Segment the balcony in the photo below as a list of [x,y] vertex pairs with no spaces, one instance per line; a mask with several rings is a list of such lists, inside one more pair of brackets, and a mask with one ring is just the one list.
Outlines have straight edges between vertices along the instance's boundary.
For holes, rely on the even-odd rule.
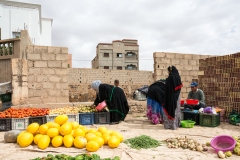
[[18,38],[14,38],[12,39],[0,40],[0,59],[4,59],[19,58],[20,54],[19,56],[20,50],[20,39]]
[[125,60],[138,60],[138,57],[136,53],[134,52],[127,52],[125,55]]

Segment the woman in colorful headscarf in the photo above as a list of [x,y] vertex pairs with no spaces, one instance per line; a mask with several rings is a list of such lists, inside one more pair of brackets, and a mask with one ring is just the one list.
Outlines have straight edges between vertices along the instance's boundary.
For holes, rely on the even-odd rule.
[[182,86],[181,78],[178,71],[175,66],[169,66],[168,69],[169,75],[167,79],[166,80],[164,98],[164,104],[163,108],[164,112],[163,119],[164,123],[164,128],[167,129],[177,129],[180,125],[181,114],[180,105],[180,94]]
[[97,81],[93,81],[91,87],[96,91],[97,95],[95,100],[93,104],[97,106],[100,103],[104,101],[106,102],[108,109],[110,112],[110,122],[113,123],[119,123],[120,121],[124,121],[125,118],[129,111],[129,106],[125,95],[122,89],[121,88],[106,84],[102,84],[100,80],[95,80]]
[[164,96],[165,84],[165,80],[159,80],[150,85],[148,89],[147,96],[147,115],[148,119],[152,121],[152,123],[156,124],[161,123],[162,125],[163,121],[163,111],[162,106],[164,102]]

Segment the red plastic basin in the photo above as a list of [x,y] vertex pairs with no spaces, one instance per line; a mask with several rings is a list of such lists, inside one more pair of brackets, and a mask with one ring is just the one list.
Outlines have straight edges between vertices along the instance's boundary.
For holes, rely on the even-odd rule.
[[182,106],[184,104],[184,100],[181,100],[180,103]]
[[105,101],[104,101],[100,103],[99,103],[97,107],[95,108],[99,111],[100,111],[106,107],[107,106]]
[[188,105],[197,105],[199,101],[200,100],[191,99],[187,99],[186,102]]
[[228,151],[233,151],[236,144],[236,143],[235,139],[230,136],[226,135],[221,135],[219,136],[218,136],[212,139],[210,143],[211,146],[216,152],[221,151],[225,152]]

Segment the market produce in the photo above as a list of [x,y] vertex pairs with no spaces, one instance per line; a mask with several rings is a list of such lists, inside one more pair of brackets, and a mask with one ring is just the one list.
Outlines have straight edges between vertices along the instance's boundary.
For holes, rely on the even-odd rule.
[[101,159],[99,155],[95,154],[80,154],[75,156],[71,156],[64,154],[58,154],[54,156],[55,155],[49,154],[45,157],[41,157],[41,158],[39,157],[31,160],[119,160],[121,159],[117,156],[116,156],[113,158],[105,158]]
[[4,134],[4,138],[5,142],[10,143],[16,143],[17,141],[17,137],[20,133],[22,131],[18,130],[13,130],[9,131]]
[[97,109],[93,106],[86,106],[80,105],[78,107],[79,109],[79,113],[86,113],[97,112]]
[[224,151],[218,151],[218,154],[219,158],[225,159],[224,158],[226,157],[224,153],[222,152]]
[[114,148],[118,147],[122,140],[123,142],[123,137],[121,133],[116,131],[110,130],[102,126],[97,129],[89,128],[81,125],[77,122],[68,122],[68,116],[64,115],[59,115],[55,117],[54,122],[48,122],[39,126],[39,123],[31,123],[25,131],[20,132],[15,141],[22,147],[26,147],[30,145],[34,142],[34,144],[38,146],[38,148],[43,150],[47,148],[50,144],[54,147],[66,146],[66,148],[75,147],[80,149],[85,148],[90,152],[95,152],[104,145],[108,145],[109,147]]
[[201,152],[206,151],[208,150],[206,146],[206,144],[201,144],[195,140],[187,137],[186,136],[184,137],[169,138],[165,140],[163,140],[167,143],[167,147],[170,148],[180,148],[180,147],[184,149],[185,149],[189,148],[190,150],[197,151]]
[[124,143],[127,143],[125,144],[130,145],[131,148],[138,149],[142,149],[142,148],[144,149],[155,148],[159,146],[160,146],[160,142],[150,137],[145,135],[143,135],[133,138],[125,140]]
[[0,112],[0,118],[17,118],[32,117],[48,115],[49,114],[49,110],[51,109],[47,108],[18,108],[20,109],[14,108],[10,108],[2,112]]
[[79,110],[79,108],[78,107],[74,107],[73,105],[73,107],[67,106],[66,107],[60,108],[51,109],[49,114],[77,114]]
[[234,148],[233,153],[238,154],[236,155],[240,156],[240,137],[234,136],[232,137],[236,140],[236,144]]

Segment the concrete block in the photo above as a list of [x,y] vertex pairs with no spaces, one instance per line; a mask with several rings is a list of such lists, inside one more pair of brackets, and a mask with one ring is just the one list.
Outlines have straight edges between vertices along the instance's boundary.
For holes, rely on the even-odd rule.
[[60,75],[68,75],[68,69],[55,69],[55,74]]
[[189,75],[188,77],[187,75],[185,81],[191,83],[193,78],[193,76]]
[[28,60],[27,64],[28,62],[28,66],[29,68],[34,67],[34,61],[32,61]]
[[58,90],[49,90],[48,93],[49,96],[52,97],[60,97],[61,96],[61,92]]
[[61,78],[62,77],[51,75],[48,77],[49,82],[60,82]]
[[182,97],[183,99],[187,99],[188,95],[188,93],[182,93]]
[[35,82],[36,78],[35,80],[35,75],[29,75],[28,77],[28,81],[31,82]]
[[61,54],[68,54],[68,48],[66,47],[61,47]]
[[62,68],[69,68],[68,65],[68,61],[62,61]]
[[56,102],[58,103],[69,102],[69,97],[56,97]]
[[[24,82],[28,82],[28,76],[22,76],[22,81]],[[24,85],[24,84],[23,83],[23,85]]]
[[176,59],[184,59],[184,54],[176,53],[175,56]]
[[191,89],[189,86],[187,89],[187,93],[188,93],[192,90]]
[[39,67],[44,68],[48,66],[47,63],[47,61],[35,61],[34,66],[35,67]]
[[27,59],[30,60],[41,60],[41,54],[27,54]]
[[211,57],[208,55],[200,55],[200,59],[205,59]]
[[54,87],[54,83],[47,82],[43,82],[42,84],[42,88],[45,89],[53,89]]
[[34,89],[28,89],[28,97],[30,98],[34,97]]
[[37,75],[35,74],[39,75],[42,74],[42,68],[29,68],[29,75]]
[[40,46],[34,45],[34,54],[45,53],[49,52],[48,51],[48,47],[46,46]]
[[[55,89],[68,89],[69,85],[68,87],[68,83],[55,83]],[[90,84],[90,83],[89,82],[89,84]]]
[[199,65],[197,64],[198,65],[193,65],[192,68],[194,70],[199,70]]
[[182,66],[188,65],[188,59],[180,59],[180,63],[179,61],[180,65],[184,65]]
[[61,61],[48,61],[48,67],[55,68],[61,68],[62,66],[62,65]]
[[61,52],[61,47],[49,46],[48,47],[48,53],[60,54]]
[[37,78],[37,82],[47,82],[48,80],[48,76],[46,75],[38,75]]
[[43,74],[48,75],[55,74],[55,70],[51,68],[43,68],[42,73]]
[[35,53],[34,52],[34,45],[29,45],[26,47],[26,51],[27,55]]
[[62,76],[62,82],[69,82],[69,76],[67,74],[66,76]]
[[184,69],[190,71],[192,70],[192,66],[190,65],[186,66],[184,66]]
[[165,57],[166,55],[166,53],[164,52],[154,52],[153,54],[153,58],[160,57]]
[[37,97],[44,97],[45,96],[46,98],[48,94],[46,89],[39,89],[34,91],[34,96]]
[[200,56],[201,55],[197,55],[193,54],[192,57],[193,60],[197,60],[201,59]]
[[68,90],[63,90],[59,91],[61,92],[61,96],[64,97],[69,97],[69,90],[67,89]]
[[44,103],[44,102],[41,97],[31,97],[33,98],[28,98],[28,103],[31,104],[40,104]]
[[68,58],[68,54],[57,54],[56,56],[56,60],[66,60],[67,62]]
[[197,65],[197,61],[199,60],[195,60],[191,59],[192,60],[189,60],[188,64],[191,65]]
[[166,53],[166,58],[173,59],[175,58],[175,53]]
[[165,63],[166,65],[169,64],[170,66],[171,60],[167,58],[162,58],[162,63]]
[[180,64],[180,60],[178,59],[171,59],[171,64],[174,65]]
[[192,59],[192,54],[184,54],[184,59]]
[[56,103],[57,101],[56,102],[56,97],[52,96],[49,96],[43,99],[44,104],[45,103]]
[[161,76],[163,74],[163,70],[159,69],[157,70],[155,71],[157,72],[155,72],[157,76]]
[[28,84],[28,88],[33,89],[42,89],[42,83],[29,82]]
[[178,69],[176,70],[181,71],[183,68],[183,66],[181,65],[173,65]]
[[56,60],[56,55],[53,53],[42,53],[42,60]]

